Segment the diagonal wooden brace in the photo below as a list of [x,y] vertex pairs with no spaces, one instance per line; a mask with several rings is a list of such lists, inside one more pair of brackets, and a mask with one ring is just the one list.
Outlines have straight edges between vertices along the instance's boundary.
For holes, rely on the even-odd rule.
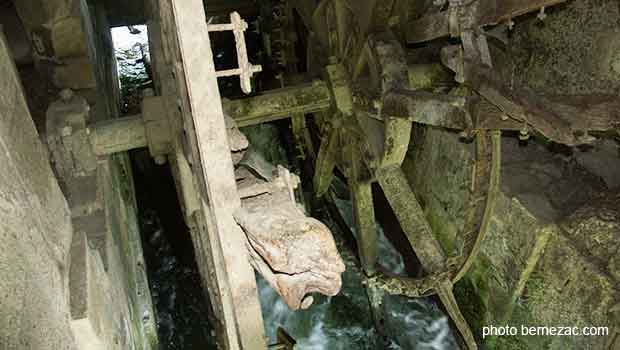
[[[409,241],[425,270],[431,274],[441,272],[446,266],[446,256],[440,244],[435,237],[422,209],[413,192],[400,166],[391,166],[377,170],[376,174],[377,180],[381,186]],[[457,326],[467,345],[470,350],[478,349],[473,334],[462,314],[454,297],[450,278],[440,278],[434,286],[448,313]]]

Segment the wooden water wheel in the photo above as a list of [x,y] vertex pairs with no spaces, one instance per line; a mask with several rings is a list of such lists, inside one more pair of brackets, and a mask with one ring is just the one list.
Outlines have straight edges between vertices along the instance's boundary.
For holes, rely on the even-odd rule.
[[[310,74],[321,75],[329,83],[334,103],[332,109],[307,121],[315,123],[321,135],[318,146],[310,137],[296,137],[312,155],[317,148],[313,178],[314,192],[319,197],[327,193],[337,167],[346,176],[354,208],[356,240],[363,269],[370,278],[369,283],[375,283],[389,290],[410,296],[424,296],[438,294],[448,312],[456,324],[469,348],[476,348],[474,337],[459,309],[451,288],[467,271],[475,259],[487,228],[499,179],[500,132],[473,128],[465,97],[437,94],[410,87],[406,50],[395,32],[389,25],[395,6],[395,1],[381,2],[364,1],[360,4],[338,0],[323,0],[316,6],[306,1],[291,1],[290,5],[298,14],[307,29],[307,69]],[[466,137],[475,143],[475,156],[470,187],[468,213],[458,238],[462,247],[456,256],[447,256],[434,234],[415,195],[415,190],[410,187],[401,166],[408,150],[413,128],[424,128],[428,124],[462,130]],[[380,185],[426,273],[422,278],[400,278],[377,272],[377,234],[371,185],[375,182]],[[432,106],[440,113],[447,113],[449,117],[433,115]],[[297,125],[293,117],[293,131],[305,130]]]

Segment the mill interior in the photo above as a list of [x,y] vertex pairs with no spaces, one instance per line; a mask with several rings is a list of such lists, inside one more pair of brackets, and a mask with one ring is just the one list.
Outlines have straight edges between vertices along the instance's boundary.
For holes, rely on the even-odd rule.
[[151,349],[302,350],[329,349],[491,349],[620,349],[620,2],[611,0],[4,0],[0,2],[0,271],[0,349],[65,350]]

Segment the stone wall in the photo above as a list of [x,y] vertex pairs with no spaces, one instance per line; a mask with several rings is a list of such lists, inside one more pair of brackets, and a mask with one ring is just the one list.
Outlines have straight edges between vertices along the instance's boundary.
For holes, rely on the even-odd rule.
[[2,278],[0,284],[0,349],[76,349],[70,325],[69,290],[70,248],[72,237],[70,214],[67,204],[50,168],[46,150],[40,141],[29,113],[13,61],[10,57],[3,35],[0,39],[0,119],[0,218],[0,272]]

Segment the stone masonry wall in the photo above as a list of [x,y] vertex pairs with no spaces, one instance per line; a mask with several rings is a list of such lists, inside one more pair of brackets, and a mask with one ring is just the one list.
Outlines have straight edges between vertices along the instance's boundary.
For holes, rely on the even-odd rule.
[[[571,158],[552,152],[533,141],[520,146],[516,138],[504,137],[502,144],[502,161],[501,192],[497,200],[489,231],[482,245],[481,253],[470,271],[454,288],[457,299],[474,333],[480,338],[483,326],[491,325],[500,326],[608,326],[611,334],[606,337],[487,337],[484,342],[489,349],[615,349],[614,338],[618,328],[618,292],[617,262],[620,208],[617,193],[607,190],[602,180],[587,171]],[[415,134],[414,143],[404,164],[404,168],[434,230],[447,252],[453,255],[458,247],[458,233],[464,221],[472,162],[471,144],[460,142],[456,133],[430,128]]]
[[22,92],[21,85],[4,39],[0,37],[0,165],[0,256],[0,345],[0,349],[52,349],[71,350],[76,349],[70,325],[69,290],[69,253],[72,236],[70,214],[67,204],[49,165],[46,150],[39,140]]

